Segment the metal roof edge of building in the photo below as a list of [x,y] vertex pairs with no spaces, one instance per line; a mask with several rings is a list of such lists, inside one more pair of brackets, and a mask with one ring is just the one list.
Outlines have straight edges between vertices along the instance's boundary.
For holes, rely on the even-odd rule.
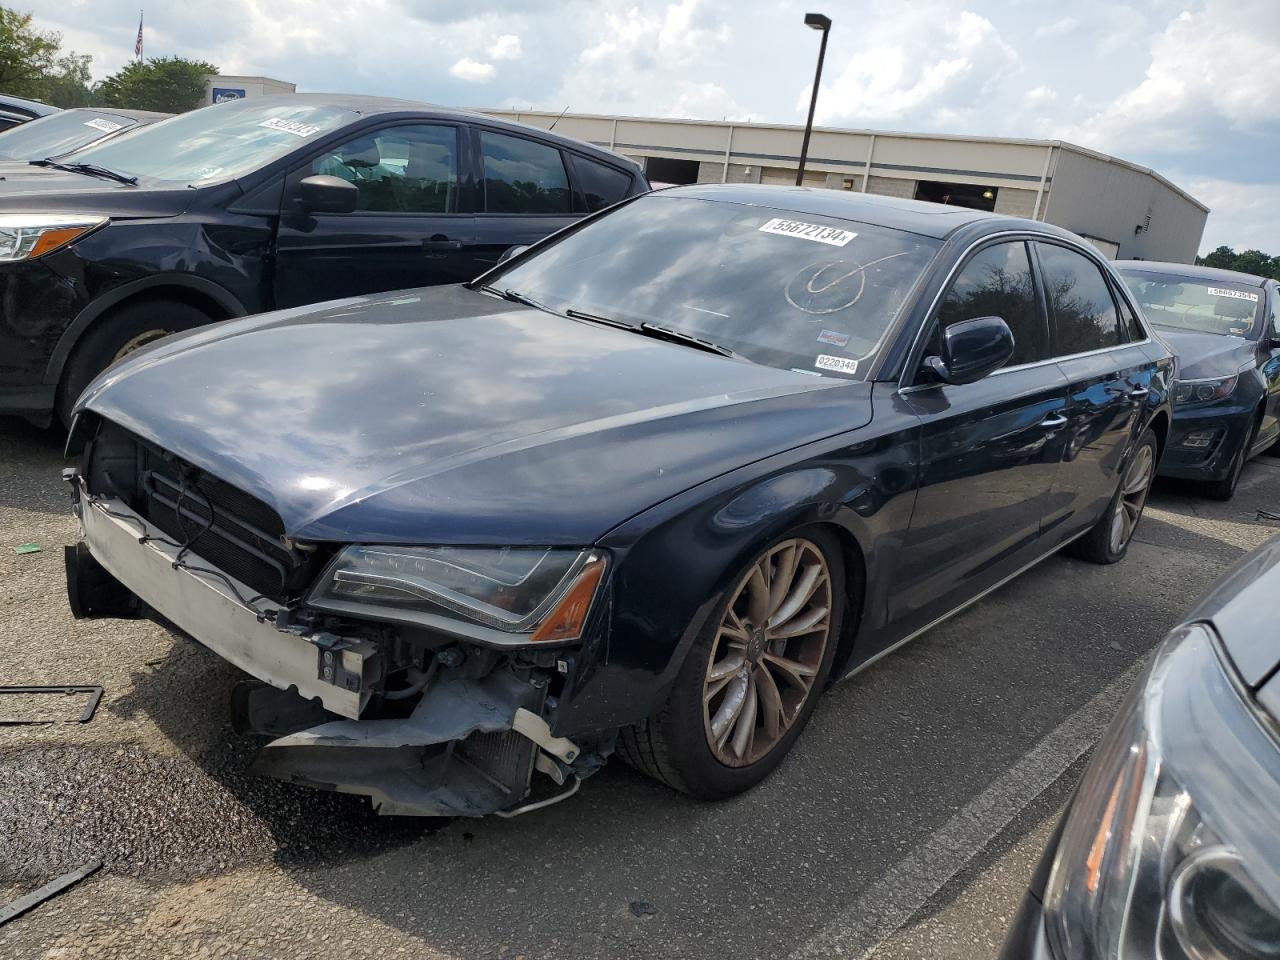
[[[1070,151],[1109,163],[1114,163],[1152,177],[1206,213],[1211,212],[1209,207],[1151,168],[1059,139],[1041,139],[916,132],[854,128],[815,126],[813,132],[890,137],[909,139],[980,143],[996,143],[1023,146],[1053,148]],[[748,127],[800,132],[805,128],[801,125],[764,122],[691,119],[580,113],[560,113],[548,110],[499,107],[468,108],[480,113],[525,114],[553,117],[608,121],[627,121],[725,127]]]

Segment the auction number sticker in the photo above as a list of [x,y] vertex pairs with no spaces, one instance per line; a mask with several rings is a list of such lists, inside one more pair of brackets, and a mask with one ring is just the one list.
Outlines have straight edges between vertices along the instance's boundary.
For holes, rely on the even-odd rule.
[[259,126],[266,128],[278,130],[289,133],[300,138],[308,138],[321,130],[319,126],[306,124],[296,121],[277,118],[271,118],[261,122]]
[[848,374],[855,374],[857,369],[858,360],[828,355],[817,355],[814,366],[819,369],[828,370]]
[[123,124],[117,123],[101,118],[95,118],[84,123],[85,126],[102,131],[106,133],[112,133],[122,128]]
[[759,232],[796,237],[835,246],[843,247],[858,235],[854,232],[829,226],[781,218],[773,218],[757,228]]
[[1224,288],[1207,287],[1208,294],[1212,296],[1223,297],[1245,300],[1257,303],[1259,299],[1259,294]]

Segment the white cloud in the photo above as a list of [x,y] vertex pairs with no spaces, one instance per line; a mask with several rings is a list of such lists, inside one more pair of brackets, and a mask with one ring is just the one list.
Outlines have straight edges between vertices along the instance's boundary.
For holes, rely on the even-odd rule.
[[1026,94],[1024,99],[1027,104],[1036,108],[1043,108],[1053,103],[1057,98],[1056,92],[1044,85],[1040,85],[1029,90]]
[[495,67],[491,64],[476,61],[468,57],[464,57],[453,64],[449,70],[450,74],[459,79],[470,82],[483,82],[491,79],[495,72]]
[[1259,249],[1274,255],[1280,252],[1280,241],[1275,224],[1276,212],[1280,210],[1280,184],[1248,184],[1213,178],[1185,176],[1174,180],[1211,209],[1200,248],[1202,254],[1221,245],[1231,246],[1239,252],[1250,248]]
[[1066,17],[1047,24],[1043,24],[1035,29],[1034,34],[1035,38],[1051,38],[1063,36],[1072,33],[1080,26],[1080,22],[1074,17]]
[[1275,0],[1208,0],[1200,10],[1180,12],[1151,43],[1149,65],[1142,81],[1066,132],[1068,137],[1103,150],[1118,151],[1133,143],[1169,152],[1190,152],[1205,146],[1214,120],[1238,130],[1256,129],[1280,123],[1280,100],[1275,63],[1280,62],[1280,16],[1276,15]]
[[495,61],[520,59],[522,55],[522,48],[520,36],[513,34],[505,34],[498,37],[494,42],[489,51],[489,57]]

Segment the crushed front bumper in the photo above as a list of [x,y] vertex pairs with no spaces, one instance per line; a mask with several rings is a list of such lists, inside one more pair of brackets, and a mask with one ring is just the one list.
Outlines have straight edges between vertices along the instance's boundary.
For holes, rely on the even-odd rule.
[[[253,590],[210,566],[193,550],[184,552],[120,499],[88,496],[78,478],[74,478],[84,545],[69,552],[69,588],[77,615],[107,615],[78,600],[71,564],[83,563],[83,549],[147,610],[262,682],[271,702],[261,714],[307,718],[302,729],[290,729],[263,748],[254,767],[258,772],[312,787],[368,796],[380,814],[452,816],[514,815],[562,799],[577,791],[582,750],[570,740],[554,736],[542,716],[549,686],[546,676],[499,666],[478,677],[462,669],[441,669],[406,716],[369,717],[366,708],[380,687],[381,657],[375,644],[278,628],[268,600],[252,600]],[[553,792],[531,802],[535,773],[544,774]],[[335,655],[341,668],[336,675],[325,667]],[[249,721],[245,727],[267,732]]]
[[1228,475],[1240,448],[1247,440],[1253,425],[1254,409],[1229,401],[1219,403],[1175,409],[1169,439],[1157,471],[1160,476],[1191,480],[1214,481]]

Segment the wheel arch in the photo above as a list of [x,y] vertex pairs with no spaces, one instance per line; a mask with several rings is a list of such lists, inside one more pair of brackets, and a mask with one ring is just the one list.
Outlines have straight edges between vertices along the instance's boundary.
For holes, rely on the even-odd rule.
[[180,274],[149,276],[118,287],[98,298],[81,311],[61,335],[47,364],[43,383],[50,385],[59,384],[68,361],[78,344],[100,319],[123,307],[151,300],[173,300],[203,311],[214,321],[246,315],[247,310],[239,300],[222,286],[202,277]]
[[1167,410],[1161,409],[1156,412],[1148,422],[1146,429],[1152,430],[1156,437],[1157,443],[1157,451],[1156,462],[1158,466],[1164,452],[1168,441],[1170,427],[1170,418]]

